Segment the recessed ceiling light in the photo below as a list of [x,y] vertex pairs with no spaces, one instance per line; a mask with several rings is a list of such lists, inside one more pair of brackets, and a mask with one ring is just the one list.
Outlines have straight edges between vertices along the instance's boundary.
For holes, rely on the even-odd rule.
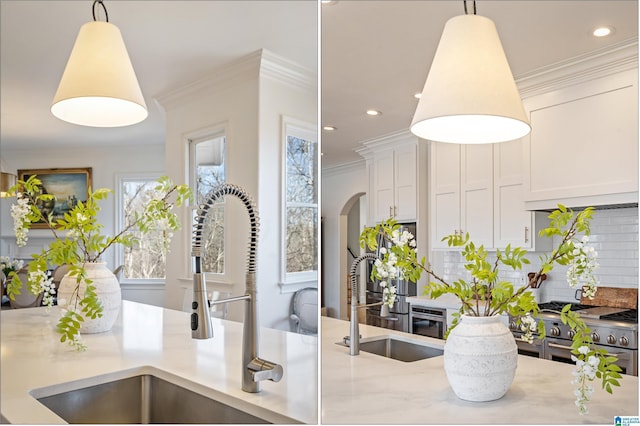
[[367,114],[371,116],[377,116],[383,114],[379,111],[370,109],[371,110],[367,110],[366,113]]
[[333,126],[323,126],[323,130],[328,131],[333,131],[337,130],[337,128]]
[[593,36],[598,37],[603,37],[611,35],[616,31],[613,27],[605,26],[600,26],[593,29],[592,34]]
[[414,94],[414,98],[419,99],[421,98],[422,94],[423,93],[419,92]]
[[338,0],[321,0],[321,4],[326,5],[332,5],[336,4]]

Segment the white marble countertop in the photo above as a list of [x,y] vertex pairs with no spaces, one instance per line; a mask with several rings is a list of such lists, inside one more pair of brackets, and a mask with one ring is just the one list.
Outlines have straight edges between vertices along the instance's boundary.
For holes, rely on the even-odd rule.
[[[497,401],[474,403],[458,399],[448,385],[441,357],[407,363],[363,352],[356,356],[350,356],[348,348],[335,344],[349,333],[349,322],[322,316],[321,369],[321,423],[326,424],[583,424],[587,423],[614,424],[614,416],[638,416],[638,377],[624,376],[621,387],[615,389],[612,396],[600,389],[599,383],[594,382],[595,393],[588,407],[590,415],[580,416],[574,402],[571,365],[519,355],[518,367],[513,384],[505,396]],[[360,324],[360,332],[363,338],[379,335],[397,334],[443,346],[443,341]]]
[[188,313],[124,301],[120,317],[110,332],[83,336],[84,340],[89,347],[86,352],[77,352],[67,345],[59,343],[59,335],[53,330],[59,314],[55,307],[48,314],[45,308],[3,310],[1,314],[0,407],[3,422],[30,424],[57,424],[66,423],[28,393],[32,390],[77,380],[134,369],[158,369],[169,374],[205,387],[226,403],[276,423],[298,422],[317,424],[318,401],[317,359],[318,343],[316,337],[263,328],[260,331],[260,357],[284,366],[284,376],[280,382],[263,381],[261,393],[252,394],[241,391],[241,357],[242,323],[213,319],[214,339],[192,340]]

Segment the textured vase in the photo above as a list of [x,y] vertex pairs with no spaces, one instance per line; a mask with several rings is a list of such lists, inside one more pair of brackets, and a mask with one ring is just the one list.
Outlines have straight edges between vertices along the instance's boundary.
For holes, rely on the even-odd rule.
[[[101,333],[110,330],[113,326],[120,312],[122,301],[121,291],[119,282],[115,275],[107,268],[106,263],[88,263],[84,265],[87,277],[91,280],[96,289],[97,296],[103,307],[102,317],[98,317],[93,319],[84,316],[84,312],[77,312],[84,317],[80,330],[81,334]],[[61,281],[58,291],[58,302],[62,309],[74,304],[77,297],[83,298],[86,287],[86,283],[82,280],[78,291],[78,295],[74,294],[76,286],[76,277],[66,274]]]
[[502,323],[500,316],[484,317],[479,317],[463,315],[460,322],[449,334],[444,347],[444,367],[450,385],[455,393],[460,399],[479,402],[496,400],[505,395],[512,383],[517,365],[517,347],[514,337],[506,325]]

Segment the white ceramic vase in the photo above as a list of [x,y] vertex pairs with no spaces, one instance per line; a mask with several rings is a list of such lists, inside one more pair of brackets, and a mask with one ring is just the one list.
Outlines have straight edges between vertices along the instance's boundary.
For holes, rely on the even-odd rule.
[[[88,279],[92,280],[92,285],[94,285],[99,299],[103,306],[103,311],[102,316],[92,319],[84,316],[82,312],[77,312],[84,317],[80,330],[81,334],[101,333],[110,330],[113,326],[120,312],[122,301],[121,291],[119,282],[115,275],[107,268],[106,263],[103,262],[99,263],[86,263],[84,266]],[[76,286],[76,277],[66,274],[61,281],[57,296],[59,305],[64,308],[74,304],[77,297],[83,298],[86,287],[86,283],[82,281],[78,290],[78,294],[74,294]]]
[[517,345],[511,332],[498,315],[489,317],[462,315],[460,323],[450,332],[444,347],[444,367],[449,382],[454,392],[460,399],[479,402],[496,400],[505,395],[512,383],[517,365]]

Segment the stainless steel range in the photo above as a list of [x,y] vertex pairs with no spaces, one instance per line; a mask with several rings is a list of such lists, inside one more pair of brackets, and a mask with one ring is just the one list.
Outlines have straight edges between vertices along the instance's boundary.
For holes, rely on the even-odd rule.
[[[609,353],[618,357],[618,365],[623,369],[623,373],[638,376],[638,332],[637,309],[631,309],[594,306],[572,303],[571,310],[578,312],[591,330],[595,347],[604,349]],[[546,336],[544,340],[536,339],[533,346],[518,339],[523,333],[519,330],[514,318],[510,318],[510,327],[518,343],[519,353],[557,361],[573,363],[570,358],[573,333],[569,326],[563,324],[558,313],[568,302],[553,301],[546,303],[539,304],[541,311],[538,318],[545,323]]]

